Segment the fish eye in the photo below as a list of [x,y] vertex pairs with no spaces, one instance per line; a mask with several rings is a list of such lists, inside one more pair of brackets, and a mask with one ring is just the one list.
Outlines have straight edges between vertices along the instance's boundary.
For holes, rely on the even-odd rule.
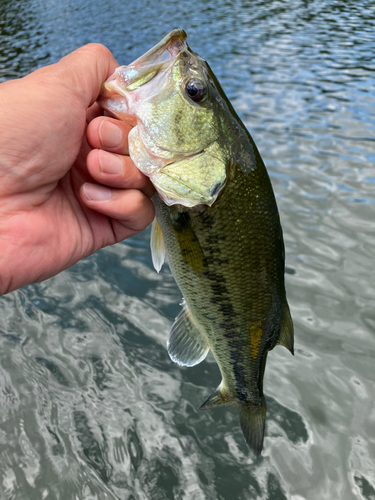
[[207,93],[207,89],[206,85],[202,80],[196,79],[192,79],[187,82],[185,86],[185,90],[189,98],[195,102],[199,102],[201,101],[206,97]]

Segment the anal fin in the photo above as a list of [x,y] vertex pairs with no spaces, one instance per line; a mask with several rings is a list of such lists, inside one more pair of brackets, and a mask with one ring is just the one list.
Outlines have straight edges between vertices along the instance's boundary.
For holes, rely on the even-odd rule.
[[289,308],[287,304],[284,305],[283,317],[281,326],[279,339],[277,344],[281,345],[285,347],[290,351],[293,356],[294,354],[294,330]]
[[209,397],[200,407],[200,410],[208,410],[216,407],[230,404],[230,401],[225,398],[223,393],[221,390],[221,383],[217,388]]
[[154,267],[158,273],[163,265],[165,258],[165,245],[161,227],[156,217],[155,217],[152,224],[150,244],[151,248],[152,260]]
[[263,446],[265,423],[266,407],[266,403],[263,395],[261,402],[257,404],[241,401],[232,397],[226,393],[225,388],[222,382],[206,401],[201,405],[200,410],[207,410],[224,405],[229,406],[234,406],[238,408],[240,413],[240,425],[245,440],[249,448],[256,458],[258,458],[261,452]]
[[197,327],[189,309],[184,301],[183,307],[172,326],[169,335],[167,346],[168,353],[172,360],[178,364],[184,366],[193,366],[204,360],[207,355],[209,348]]

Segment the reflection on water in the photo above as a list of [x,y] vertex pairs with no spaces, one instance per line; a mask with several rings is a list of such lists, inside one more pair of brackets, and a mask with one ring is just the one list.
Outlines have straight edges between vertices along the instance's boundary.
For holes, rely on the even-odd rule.
[[122,65],[133,60],[175,27],[183,27],[188,33],[190,46],[208,60],[253,136],[269,170],[280,209],[287,252],[287,290],[296,329],[296,357],[277,347],[269,356],[264,384],[269,408],[263,456],[253,462],[242,439],[235,411],[226,408],[201,414],[196,410],[218,384],[220,374],[212,358],[194,368],[182,369],[169,360],[165,347],[168,328],[178,311],[181,296],[167,268],[159,276],[152,270],[147,232],[124,243],[102,251],[47,282],[27,287],[0,299],[0,499],[234,499],[371,499],[375,497],[375,411],[374,402],[375,314],[375,273],[373,262],[375,243],[375,133],[375,80],[374,76],[375,8],[373,2],[278,0],[200,2],[199,6],[188,2],[156,4],[142,1],[132,5],[113,0],[106,3],[32,0],[27,2],[0,0],[0,82],[54,61],[90,40],[107,44]]

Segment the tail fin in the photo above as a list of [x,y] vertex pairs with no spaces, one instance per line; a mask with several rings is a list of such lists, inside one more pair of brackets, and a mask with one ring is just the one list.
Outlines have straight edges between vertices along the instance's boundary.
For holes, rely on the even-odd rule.
[[257,459],[262,451],[263,444],[265,423],[266,405],[264,398],[262,404],[258,406],[240,406],[240,424],[246,443]]

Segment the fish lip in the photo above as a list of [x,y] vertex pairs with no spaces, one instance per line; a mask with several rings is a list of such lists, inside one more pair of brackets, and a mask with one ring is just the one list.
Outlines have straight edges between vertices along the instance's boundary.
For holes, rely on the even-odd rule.
[[170,48],[176,53],[171,55],[178,55],[181,51],[181,49],[187,47],[186,38],[187,40],[187,35],[183,29],[175,29],[167,35],[158,43],[144,54],[134,61],[130,66],[137,66],[145,64],[146,61],[149,65],[149,61],[155,60],[160,55]]
[[115,94],[126,97],[126,93],[131,85],[136,81],[143,77],[154,73],[150,80],[163,68],[163,70],[174,63],[182,51],[189,49],[186,41],[187,36],[184,30],[180,29],[175,29],[167,35],[158,43],[144,54],[128,65],[118,67],[115,71],[103,84],[99,96],[99,100],[109,98]]

